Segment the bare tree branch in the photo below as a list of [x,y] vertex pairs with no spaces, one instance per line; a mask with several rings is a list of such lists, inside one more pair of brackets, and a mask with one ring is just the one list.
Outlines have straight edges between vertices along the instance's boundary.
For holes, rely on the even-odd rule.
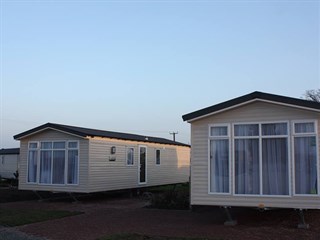
[[305,95],[304,93],[304,98],[307,100],[318,102],[320,103],[320,89],[316,89],[314,90],[306,90]]

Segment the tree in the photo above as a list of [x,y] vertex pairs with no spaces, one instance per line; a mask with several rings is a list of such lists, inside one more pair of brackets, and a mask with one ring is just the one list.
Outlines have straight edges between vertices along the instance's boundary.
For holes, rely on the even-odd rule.
[[316,89],[314,90],[306,90],[305,95],[304,93],[304,98],[307,100],[314,101],[320,103],[320,89]]

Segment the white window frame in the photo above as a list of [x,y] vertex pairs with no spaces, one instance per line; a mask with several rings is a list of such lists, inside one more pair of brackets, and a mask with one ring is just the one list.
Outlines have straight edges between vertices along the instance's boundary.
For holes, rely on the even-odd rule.
[[[67,186],[65,185],[71,186],[75,186],[79,185],[80,177],[79,179],[80,151],[80,145],[79,140],[43,140],[41,141],[29,141],[28,144],[27,168],[26,183],[29,184],[45,186]],[[53,156],[52,154],[51,169],[51,176],[50,183],[40,183],[40,159],[41,147],[41,143],[45,143],[43,142],[51,142],[52,144],[51,153],[55,150],[63,150],[65,151],[65,155],[64,182],[63,184],[53,184],[52,181],[53,173],[52,175],[53,167]],[[77,170],[77,183],[68,183],[68,151],[70,150],[78,150],[78,162],[76,172]],[[29,144],[32,143],[37,143],[37,148],[35,149],[30,149],[33,150],[37,150],[37,169],[36,182],[30,182],[28,181],[29,161],[29,149],[30,151]],[[56,142],[64,142],[65,144],[65,148],[63,149],[53,149],[53,144]],[[77,148],[69,148],[68,146],[69,142],[76,142],[77,144]]]
[[[241,122],[237,123],[233,123],[231,129],[232,127],[232,133],[231,137],[232,145],[232,152],[230,153],[232,157],[232,161],[233,165],[232,164],[233,170],[232,175],[233,179],[232,184],[233,184],[232,193],[233,195],[238,196],[251,196],[255,197],[257,196],[261,196],[262,183],[261,179],[262,163],[262,157],[260,140],[261,126],[256,122]],[[238,139],[258,139],[259,151],[259,183],[260,181],[259,190],[260,194],[238,194],[235,192],[236,188],[235,177],[235,168],[236,170],[235,161],[235,140]],[[253,136],[235,136],[235,125],[258,125],[258,127],[259,135]]]
[[[291,161],[290,154],[291,150],[290,133],[290,122],[287,120],[280,121],[273,121],[251,122],[242,122],[232,123],[232,134],[231,138],[232,142],[232,151],[231,153],[233,165],[233,170],[232,174],[233,180],[233,189],[232,194],[236,196],[243,197],[267,197],[286,198],[292,196],[291,185],[292,176],[291,173]],[[288,150],[287,148],[288,164],[288,191],[288,195],[269,195],[263,194],[263,179],[262,170],[263,172],[262,165],[262,139],[267,139],[269,138],[287,138],[287,142]],[[235,193],[235,153],[234,155],[235,147],[235,139],[251,139],[253,138],[259,139],[259,176],[260,184],[259,188],[260,192],[259,194],[239,194]],[[262,124],[275,124],[277,123],[287,123],[287,135],[262,135]],[[234,129],[235,125],[249,125],[252,124],[257,124],[259,128],[259,136],[234,136]]]
[[[40,150],[39,152],[40,146],[40,142],[36,141],[29,141],[27,144],[27,150],[28,148],[27,154],[28,152],[27,157],[27,170],[26,179],[26,183],[29,184],[35,185],[38,184],[39,180],[39,164]],[[37,154],[37,162],[36,177],[36,181],[34,182],[30,182],[28,181],[29,171],[29,151],[32,150],[36,150]],[[35,143],[37,144],[37,147],[35,148],[29,148],[29,145]]]
[[[51,170],[51,184],[54,185],[65,185],[67,180],[66,173],[67,173],[67,169],[68,151],[68,142],[66,141],[52,141],[52,153]],[[53,153],[55,151],[64,151],[65,158],[64,161],[64,183],[52,183],[53,181],[53,166],[54,162]],[[54,143],[56,143],[57,142],[64,142],[65,146],[65,148],[64,149],[60,148],[54,148]]]
[[[126,166],[127,166],[131,167],[135,165],[135,160],[134,153],[135,155],[134,147],[126,147]],[[133,150],[133,154],[132,158],[133,162],[132,164],[128,164],[128,150],[131,149]]]
[[[291,138],[292,150],[291,152],[292,156],[292,169],[293,173],[292,177],[293,187],[293,196],[308,197],[315,197],[320,196],[320,188],[319,183],[320,179],[319,172],[319,150],[318,121],[315,119],[304,119],[302,120],[296,120],[292,121],[291,127],[292,129],[292,134]],[[317,167],[316,166],[317,174],[317,194],[302,194],[296,193],[295,182],[295,159],[294,150],[295,152],[294,145],[294,141],[295,137],[315,137],[316,139],[316,157],[317,157],[316,161]],[[298,123],[308,123],[310,122],[314,123],[314,132],[312,133],[296,133],[295,130],[295,124]]]
[[[143,185],[147,184],[147,181],[148,177],[147,179],[148,173],[147,175],[148,163],[148,150],[147,145],[139,145],[138,148],[138,169],[137,167],[138,173],[138,185]],[[140,155],[141,151],[140,150],[141,148],[145,148],[145,155],[146,153],[145,160],[145,181],[143,182],[140,181]]]
[[[161,154],[162,156],[161,151],[160,149],[155,149],[155,164],[156,166],[160,166],[161,164]],[[159,163],[157,163],[157,153],[159,150]]]
[[[65,177],[65,185],[72,186],[78,186],[80,181],[80,174],[79,176],[80,170],[79,172],[80,164],[80,144],[79,140],[69,140],[67,141],[66,142],[66,158],[65,165],[66,163],[65,172],[66,170]],[[68,183],[68,151],[70,150],[78,150],[78,162],[76,172],[77,170],[77,183]],[[77,142],[77,148],[69,148],[68,145],[71,142]]]
[[[208,157],[208,194],[213,195],[231,195],[232,193],[231,189],[232,185],[231,167],[232,163],[231,162],[231,136],[231,131],[230,124],[226,123],[218,123],[216,124],[209,124],[208,127],[208,153],[207,151]],[[211,165],[210,161],[211,143],[210,145],[211,141],[216,139],[226,139],[229,141],[228,143],[229,157],[228,161],[229,167],[229,192],[211,192]],[[212,136],[211,133],[211,127],[227,127],[227,135],[223,136]]]

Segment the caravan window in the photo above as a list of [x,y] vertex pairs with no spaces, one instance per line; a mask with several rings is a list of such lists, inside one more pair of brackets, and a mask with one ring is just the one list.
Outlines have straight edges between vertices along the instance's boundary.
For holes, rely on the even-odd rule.
[[134,148],[130,148],[132,147],[128,148],[127,149],[127,165],[134,165]]
[[310,195],[318,194],[318,175],[317,168],[318,170],[317,153],[317,144],[316,127],[315,122],[295,122],[293,127],[294,131],[294,147],[293,145],[294,153],[294,174],[295,194],[299,194]]
[[50,184],[78,184],[78,172],[79,156],[78,141],[46,141],[44,142],[40,142],[40,149],[38,149],[38,143],[29,143],[28,158],[28,179],[27,179],[29,183]]
[[160,149],[156,149],[155,154],[156,161],[156,165],[160,165],[161,159],[161,154]]
[[[289,143],[290,145],[289,136],[288,122],[273,122],[269,123],[244,123],[234,124],[231,129],[228,124],[209,125],[209,193],[232,193],[242,195],[261,195],[272,196],[289,195],[290,190],[289,181]],[[232,184],[229,179],[233,179]],[[229,177],[232,173],[232,178]],[[233,165],[231,168],[231,161]],[[231,185],[233,190],[231,192]]]

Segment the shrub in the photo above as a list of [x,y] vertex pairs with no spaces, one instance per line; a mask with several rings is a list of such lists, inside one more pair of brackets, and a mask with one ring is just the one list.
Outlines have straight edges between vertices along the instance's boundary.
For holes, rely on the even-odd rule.
[[168,189],[168,188],[162,192],[158,192],[154,193],[152,198],[150,207],[158,208],[163,209],[188,209],[189,207],[189,184],[179,184],[179,185],[172,186],[174,187]]

